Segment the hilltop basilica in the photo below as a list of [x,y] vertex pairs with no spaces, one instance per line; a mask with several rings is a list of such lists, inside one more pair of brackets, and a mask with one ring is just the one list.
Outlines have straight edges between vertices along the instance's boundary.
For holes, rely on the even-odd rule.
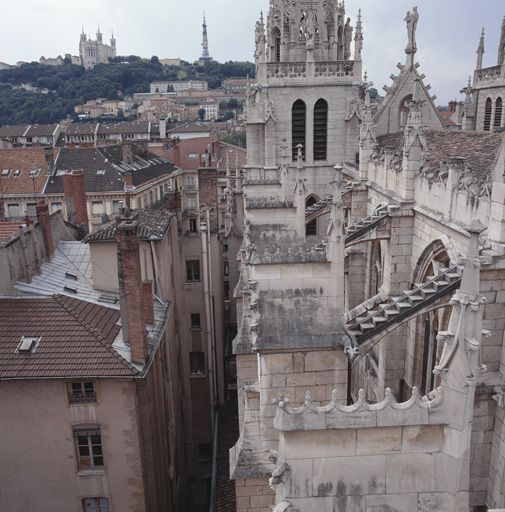
[[505,507],[505,209],[505,162],[503,100],[505,96],[505,22],[500,43],[497,67],[483,68],[484,38],[480,41],[477,68],[465,91],[463,131],[447,131],[417,57],[417,30],[421,15],[415,7],[406,14],[405,56],[380,102],[370,101],[371,84],[363,75],[362,49],[365,42],[361,12],[352,26],[343,3],[336,0],[271,0],[268,16],[256,22],[256,82],[249,87],[247,106],[248,161],[242,173],[226,172],[226,238],[231,251],[236,250],[240,273],[234,295],[238,327],[232,350],[236,353],[240,435],[230,453],[230,477],[235,481],[238,512],[413,512],[466,512]]

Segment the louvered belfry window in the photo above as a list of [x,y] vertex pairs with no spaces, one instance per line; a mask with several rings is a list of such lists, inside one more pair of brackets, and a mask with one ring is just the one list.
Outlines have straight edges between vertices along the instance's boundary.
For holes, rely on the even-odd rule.
[[306,105],[302,100],[298,100],[293,104],[292,111],[292,154],[294,162],[297,158],[297,154],[298,150],[297,147],[300,143],[303,147],[302,152],[305,157],[306,137]]
[[318,161],[327,160],[327,142],[328,120],[328,103],[323,99],[319,99],[314,106],[314,160]]
[[491,98],[487,98],[485,106],[484,123],[484,131],[490,131],[491,127],[492,107],[492,102]]
[[501,127],[502,123],[503,103],[502,99],[500,96],[496,101],[495,106],[494,127],[495,130]]

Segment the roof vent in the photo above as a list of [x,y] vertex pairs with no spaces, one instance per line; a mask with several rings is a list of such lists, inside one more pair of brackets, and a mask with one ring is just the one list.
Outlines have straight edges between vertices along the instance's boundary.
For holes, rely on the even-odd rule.
[[64,286],[63,288],[65,292],[75,294],[77,294],[77,288],[72,287],[68,286]]
[[14,172],[14,176],[17,177],[19,177],[21,174],[21,170],[17,169]]
[[10,170],[8,169],[4,169],[1,174],[2,177],[8,177],[10,174]]
[[105,303],[116,304],[118,301],[118,297],[116,296],[104,294],[103,294],[99,296],[98,301],[99,302]]
[[30,172],[30,177],[35,177],[39,175],[40,171],[41,170],[37,168],[33,168]]
[[105,170],[101,169],[102,170],[97,170],[96,173],[98,175],[105,175]]
[[75,274],[68,272],[65,273],[65,278],[68,279],[76,281],[78,280],[78,276]]
[[34,353],[42,338],[40,337],[35,337],[23,336],[15,352],[22,353]]

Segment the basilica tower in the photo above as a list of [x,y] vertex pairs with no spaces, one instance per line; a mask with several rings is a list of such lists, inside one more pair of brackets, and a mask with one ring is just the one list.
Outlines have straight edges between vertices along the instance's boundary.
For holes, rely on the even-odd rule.
[[355,31],[345,13],[344,2],[333,0],[271,0],[266,25],[262,15],[256,26],[256,83],[249,92],[247,110],[248,164],[252,173],[268,174],[280,168],[284,158],[282,147],[289,146],[290,165],[294,167],[299,144],[302,148],[308,190],[320,197],[332,178],[332,168],[339,161],[354,161],[356,157],[360,115],[359,96],[362,72],[361,55],[363,40],[360,17]]

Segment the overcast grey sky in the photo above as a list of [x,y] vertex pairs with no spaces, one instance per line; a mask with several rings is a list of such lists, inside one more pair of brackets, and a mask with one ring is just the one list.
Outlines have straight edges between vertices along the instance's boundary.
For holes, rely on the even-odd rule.
[[[107,40],[112,28],[117,38],[118,53],[144,56],[179,57],[189,61],[197,60],[201,52],[201,17],[205,8],[209,30],[210,54],[217,60],[252,60],[254,40],[254,24],[261,10],[267,11],[269,0],[25,0],[18,2],[3,0],[5,4],[2,14],[0,37],[0,61],[11,63],[21,60],[38,60],[40,56],[50,57],[67,53],[78,54],[78,44],[81,25],[94,36],[98,22]],[[495,65],[501,22],[505,12],[504,0],[416,0],[421,15],[418,30],[418,61],[441,105],[457,95],[474,68],[479,35],[482,27],[486,27],[486,46],[485,65]],[[389,74],[397,72],[396,63],[405,59],[406,31],[403,19],[415,0],[347,0],[346,5],[348,14],[354,22],[359,7],[362,7],[365,35],[364,61],[370,77],[378,88],[390,83]]]

